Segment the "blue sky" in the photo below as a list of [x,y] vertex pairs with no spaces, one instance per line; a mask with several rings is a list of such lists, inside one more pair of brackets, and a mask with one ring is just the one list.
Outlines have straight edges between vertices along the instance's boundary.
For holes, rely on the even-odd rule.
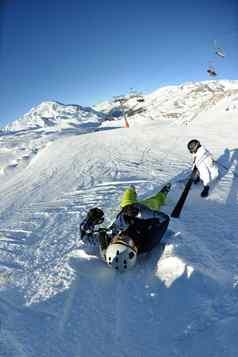
[[[33,107],[46,100],[55,100],[68,104],[92,105],[127,92],[132,88],[148,93],[164,85],[177,84],[188,81],[209,79],[206,72],[209,61],[213,61],[219,75],[216,79],[238,79],[238,4],[236,0],[229,0],[171,1],[149,0],[143,2],[126,0],[86,0],[43,0],[39,1],[25,0],[2,0],[0,7],[0,60],[1,68],[0,95],[0,126],[19,118]],[[214,56],[213,40],[225,49],[226,55],[224,59]]]

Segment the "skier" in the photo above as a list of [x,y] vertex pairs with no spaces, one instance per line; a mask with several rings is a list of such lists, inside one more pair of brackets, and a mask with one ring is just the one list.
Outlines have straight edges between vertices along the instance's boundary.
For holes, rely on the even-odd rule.
[[203,189],[201,193],[201,197],[207,197],[209,193],[210,185],[211,182],[215,180],[218,176],[219,175],[218,168],[215,162],[211,153],[204,147],[203,147],[197,139],[193,139],[188,142],[187,146],[189,151],[192,155],[193,159],[193,169],[195,165],[197,167],[198,173],[196,178],[194,182],[195,184],[202,180],[204,185]]
[[124,193],[120,204],[121,210],[118,214],[115,220],[109,228],[96,230],[94,229],[95,225],[101,224],[104,218],[104,214],[102,210],[98,208],[94,208],[89,211],[86,218],[82,222],[80,226],[80,231],[82,240],[87,240],[91,242],[96,240],[98,242],[100,254],[103,260],[111,267],[121,272],[125,271],[133,267],[136,262],[138,254],[151,251],[161,240],[168,226],[170,220],[168,215],[160,211],[161,206],[165,204],[167,195],[172,185],[168,183],[155,195],[144,200],[138,200],[136,191],[133,185],[128,188]]

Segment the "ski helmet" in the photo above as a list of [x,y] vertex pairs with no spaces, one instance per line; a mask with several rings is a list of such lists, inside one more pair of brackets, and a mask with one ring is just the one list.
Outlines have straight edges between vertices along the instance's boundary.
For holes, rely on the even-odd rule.
[[131,238],[127,237],[129,242],[129,243],[123,240],[118,239],[114,242],[111,243],[108,247],[106,251],[106,260],[107,264],[116,270],[120,272],[123,272],[129,270],[134,267],[137,257],[137,250]]
[[187,147],[191,154],[192,153],[196,153],[198,149],[201,145],[199,141],[197,139],[193,139],[189,141],[187,145]]

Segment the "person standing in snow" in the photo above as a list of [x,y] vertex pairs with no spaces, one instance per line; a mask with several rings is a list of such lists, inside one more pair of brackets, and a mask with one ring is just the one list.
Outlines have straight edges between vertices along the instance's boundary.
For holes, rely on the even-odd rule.
[[204,186],[202,191],[201,193],[201,197],[208,197],[211,182],[215,180],[218,176],[219,175],[218,168],[215,162],[211,153],[204,147],[203,147],[197,139],[193,139],[188,142],[187,146],[189,151],[192,155],[193,159],[193,168],[195,165],[198,171],[198,174],[194,182],[195,184],[202,180]]
[[98,208],[94,208],[89,211],[86,218],[82,222],[80,226],[81,236],[82,240],[92,241],[96,240],[99,244],[99,249],[102,259],[111,267],[118,271],[123,272],[133,267],[136,262],[138,254],[151,251],[155,246],[159,244],[163,236],[167,229],[170,220],[168,215],[160,211],[161,206],[165,204],[167,195],[170,190],[171,184],[169,183],[155,195],[144,200],[138,200],[136,191],[134,186],[130,186],[124,193],[120,205],[121,209],[112,225],[106,229],[101,229],[94,231],[95,225],[102,223],[104,216],[103,211]]

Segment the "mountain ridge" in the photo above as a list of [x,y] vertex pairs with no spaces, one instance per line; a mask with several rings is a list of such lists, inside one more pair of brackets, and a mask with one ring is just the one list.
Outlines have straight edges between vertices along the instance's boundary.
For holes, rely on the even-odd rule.
[[[170,86],[162,87],[149,94],[143,95],[144,103],[138,103],[135,98],[131,98],[127,95],[123,96],[126,100],[124,106],[124,111],[130,118],[147,115],[151,117],[151,106],[153,108],[153,119],[182,119],[184,123],[191,121],[192,116],[194,120],[194,110],[198,113],[221,100],[234,94],[238,94],[238,80],[218,80],[216,81],[188,82],[175,86]],[[111,101],[105,101],[89,108],[76,104],[65,104],[55,101],[46,101],[33,108],[27,113],[18,119],[7,125],[3,128],[3,132],[8,132],[32,130],[36,130],[53,131],[77,128],[83,124],[90,123],[101,125],[104,121],[121,119],[124,116],[119,104],[112,99]],[[155,109],[157,109],[157,115],[154,115]],[[113,115],[117,111],[118,116]]]

